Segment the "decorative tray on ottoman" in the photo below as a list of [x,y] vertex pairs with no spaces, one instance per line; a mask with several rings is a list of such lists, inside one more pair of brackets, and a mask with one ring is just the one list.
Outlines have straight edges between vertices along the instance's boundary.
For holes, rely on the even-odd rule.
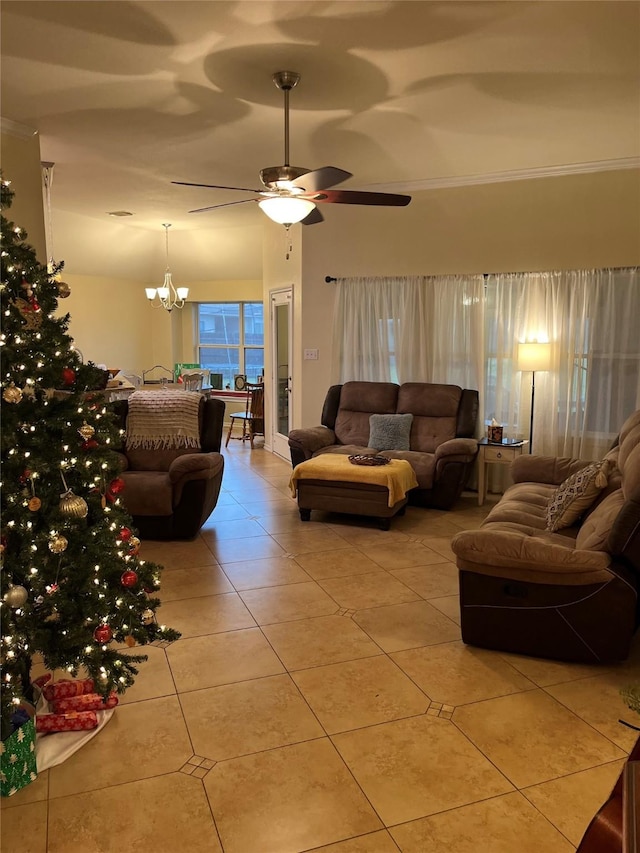
[[391,460],[386,457],[372,455],[360,454],[358,455],[352,455],[348,456],[349,461],[354,465],[371,466],[380,466],[389,464]]

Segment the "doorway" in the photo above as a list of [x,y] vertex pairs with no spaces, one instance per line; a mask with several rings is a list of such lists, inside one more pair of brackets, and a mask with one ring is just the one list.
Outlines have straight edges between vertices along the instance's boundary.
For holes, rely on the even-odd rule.
[[273,346],[272,351],[272,380],[273,384],[271,397],[274,402],[272,409],[272,446],[273,452],[285,459],[289,459],[288,435],[291,428],[292,396],[292,374],[291,361],[293,349],[292,306],[292,288],[271,292],[271,329]]

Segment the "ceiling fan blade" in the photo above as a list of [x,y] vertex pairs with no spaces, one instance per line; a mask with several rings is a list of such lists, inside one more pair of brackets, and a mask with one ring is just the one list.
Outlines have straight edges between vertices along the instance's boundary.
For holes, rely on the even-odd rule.
[[302,221],[301,219],[301,224],[306,225],[310,225],[319,223],[324,221],[324,217],[318,208],[314,208]]
[[257,201],[259,199],[244,199],[244,200],[213,205],[201,208],[188,211],[188,213],[193,213],[204,212],[215,209],[230,206],[242,204],[249,202]]
[[255,193],[259,193],[263,190],[253,188],[229,187],[231,186],[213,185],[187,182],[175,181],[170,182],[173,184],[188,186],[208,188],[224,189],[228,190],[241,191]]
[[390,206],[405,206],[409,204],[411,200],[411,196],[387,193],[382,193],[359,191],[337,190],[326,190],[316,193],[305,193],[304,197],[318,203],[333,203]]
[[291,182],[292,185],[303,189],[307,192],[313,192],[322,190],[328,187],[332,187],[352,177],[352,173],[343,170],[336,167],[327,166],[314,170],[310,171],[302,175]]

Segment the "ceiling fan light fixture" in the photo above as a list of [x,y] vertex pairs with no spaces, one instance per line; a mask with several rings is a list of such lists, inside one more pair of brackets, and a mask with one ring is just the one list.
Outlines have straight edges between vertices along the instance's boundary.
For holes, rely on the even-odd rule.
[[297,223],[304,219],[315,207],[314,203],[306,199],[291,197],[278,197],[265,198],[258,202],[259,206],[267,216],[275,222],[285,225],[289,225]]

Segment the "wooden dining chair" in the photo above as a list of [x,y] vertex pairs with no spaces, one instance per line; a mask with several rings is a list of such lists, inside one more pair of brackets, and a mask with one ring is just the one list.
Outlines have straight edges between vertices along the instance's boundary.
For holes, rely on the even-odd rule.
[[182,373],[183,387],[185,391],[199,391],[203,389],[204,374],[197,372]]
[[[247,396],[244,412],[232,413],[230,417],[230,423],[224,447],[228,446],[229,440],[233,438],[243,442],[248,439],[252,449],[254,445],[254,436],[259,435],[264,435],[264,384],[246,384]],[[241,425],[241,435],[231,435],[236,424]]]

